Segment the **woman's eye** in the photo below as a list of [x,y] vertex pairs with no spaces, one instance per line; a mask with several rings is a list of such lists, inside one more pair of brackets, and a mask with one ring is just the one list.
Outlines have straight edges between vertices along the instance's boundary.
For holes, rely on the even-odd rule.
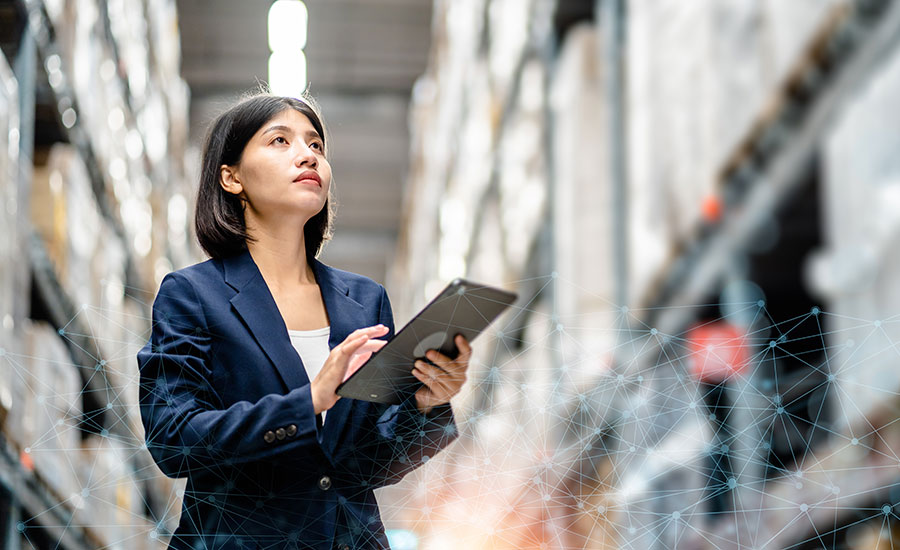
[[311,148],[314,148],[318,150],[322,150],[322,144],[318,142],[312,142],[310,145]]
[[275,138],[274,137],[273,143],[276,143],[283,144],[287,143],[286,139],[280,136]]

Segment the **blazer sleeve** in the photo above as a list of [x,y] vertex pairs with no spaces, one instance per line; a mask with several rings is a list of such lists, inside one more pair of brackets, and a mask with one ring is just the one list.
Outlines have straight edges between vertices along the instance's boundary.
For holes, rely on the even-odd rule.
[[[390,485],[398,482],[407,474],[433,457],[458,437],[453,411],[450,403],[436,407],[427,415],[422,414],[416,407],[414,396],[401,404],[391,406],[375,405],[377,419],[369,432],[371,437],[357,443],[355,447],[356,457],[354,462],[362,467],[362,476],[368,485],[375,487]],[[379,322],[391,328],[389,337],[393,337],[394,327],[392,310],[386,293],[382,287],[382,293]]]
[[[195,472],[212,472],[223,466],[232,466],[293,453],[313,453],[320,449],[316,434],[317,428],[309,385],[302,386],[284,395],[270,394],[255,402],[241,401],[225,407],[210,383],[213,367],[210,363],[212,338],[202,305],[192,285],[183,275],[176,272],[165,276],[153,306],[153,324],[149,341],[137,356],[140,373],[140,410],[148,449],[160,469],[169,477],[184,477]],[[256,435],[283,425],[292,435],[281,440],[269,442]]]

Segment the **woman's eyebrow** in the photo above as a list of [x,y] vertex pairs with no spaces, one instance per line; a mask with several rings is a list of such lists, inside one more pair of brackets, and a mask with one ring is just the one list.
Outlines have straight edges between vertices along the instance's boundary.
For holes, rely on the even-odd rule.
[[[263,131],[262,135],[277,131],[288,133],[292,133],[295,131],[291,127],[284,125],[274,125],[269,127]],[[309,137],[315,137],[321,139],[320,133],[314,129],[306,131],[305,135]]]
[[278,131],[289,133],[293,133],[293,129],[287,126],[283,125],[273,125],[264,130],[262,134],[263,135],[273,132]]

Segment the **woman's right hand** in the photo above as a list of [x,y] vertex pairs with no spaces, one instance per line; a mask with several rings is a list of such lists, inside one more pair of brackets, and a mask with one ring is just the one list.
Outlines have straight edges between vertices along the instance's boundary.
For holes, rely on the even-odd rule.
[[316,415],[333,407],[340,397],[335,393],[338,386],[367,361],[371,355],[386,344],[385,340],[375,339],[390,332],[385,325],[377,325],[356,330],[352,333],[340,344],[332,349],[321,370],[311,384],[311,391],[314,408]]

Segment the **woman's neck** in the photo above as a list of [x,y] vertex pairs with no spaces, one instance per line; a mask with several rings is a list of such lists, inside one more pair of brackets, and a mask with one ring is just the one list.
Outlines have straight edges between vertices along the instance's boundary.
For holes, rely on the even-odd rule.
[[274,231],[260,224],[248,224],[248,232],[254,239],[247,244],[250,254],[267,283],[271,287],[282,288],[300,284],[316,284],[315,277],[306,255],[304,232],[301,225],[298,230],[295,224],[283,224],[280,229]]

